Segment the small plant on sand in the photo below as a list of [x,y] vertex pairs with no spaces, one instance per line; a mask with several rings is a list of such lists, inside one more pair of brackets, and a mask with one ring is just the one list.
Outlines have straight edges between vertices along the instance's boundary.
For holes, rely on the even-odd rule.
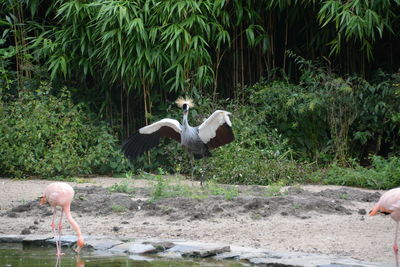
[[300,208],[300,205],[298,203],[294,203],[293,206],[294,209],[296,210]]
[[125,212],[126,211],[126,207],[120,205],[114,204],[111,206],[111,210],[114,212],[119,212],[117,213],[121,212]]
[[164,179],[162,175],[157,175],[155,176],[156,180],[156,183],[153,190],[151,195],[153,200],[159,200],[159,199],[167,197],[167,192],[166,187],[167,189],[167,183]]
[[92,181],[90,179],[86,178],[72,177],[74,178],[68,179],[66,179],[72,181],[70,182],[81,183],[91,183]]
[[250,216],[251,219],[254,220],[260,220],[261,219],[261,215],[258,213],[252,213]]
[[239,193],[238,189],[234,186],[230,186],[224,187],[212,181],[208,181],[205,190],[208,192],[212,195],[219,195],[224,196],[226,200],[231,200],[238,196],[240,194]]
[[135,190],[130,184],[130,181],[128,180],[124,180],[124,181],[118,184],[117,183],[109,187],[108,190],[111,192],[117,192],[122,193],[133,194]]
[[278,183],[273,183],[271,184],[267,187],[265,192],[266,196],[270,197],[274,196],[278,196],[282,195],[281,190],[284,185],[284,183],[282,182],[276,182]]
[[134,176],[134,172],[132,171],[127,171],[125,174],[125,178],[130,179]]

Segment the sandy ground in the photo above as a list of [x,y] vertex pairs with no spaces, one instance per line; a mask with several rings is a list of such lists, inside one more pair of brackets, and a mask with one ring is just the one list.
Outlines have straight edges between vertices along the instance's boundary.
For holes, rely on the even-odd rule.
[[[333,186],[323,186],[307,185],[302,187],[303,191],[287,197],[263,198],[257,201],[249,195],[239,200],[222,200],[218,198],[194,201],[186,199],[171,201],[167,199],[158,204],[146,204],[146,196],[137,192],[131,197],[134,201],[130,210],[123,212],[101,212],[102,203],[97,203],[84,207],[84,205],[72,206],[72,213],[85,235],[101,235],[125,238],[132,237],[178,239],[217,243],[266,249],[276,251],[296,251],[345,256],[362,260],[393,264],[392,242],[394,237],[395,223],[387,216],[381,215],[370,217],[362,212],[370,210],[381,192]],[[51,209],[44,210],[34,206],[47,184],[53,182],[42,180],[16,180],[0,178],[0,234],[20,234],[24,228],[30,228],[32,234],[50,234]],[[80,202],[76,199],[90,199],[82,189],[94,186],[108,187],[116,183],[121,183],[123,179],[102,177],[98,178],[86,179],[84,183],[70,183],[77,191],[74,202]],[[338,193],[342,190],[352,190],[361,194],[367,194],[367,200],[347,199],[347,193],[339,199],[329,198],[328,193],[322,198],[314,194],[328,189]],[[147,188],[149,182],[145,180],[133,180],[136,188]],[[65,220],[63,234],[75,234],[69,225]],[[32,210],[15,209],[24,205]],[[197,208],[202,209],[200,213],[195,213]],[[98,196],[107,194],[99,191]],[[324,201],[325,205],[318,206]],[[328,210],[327,205],[333,208]]]

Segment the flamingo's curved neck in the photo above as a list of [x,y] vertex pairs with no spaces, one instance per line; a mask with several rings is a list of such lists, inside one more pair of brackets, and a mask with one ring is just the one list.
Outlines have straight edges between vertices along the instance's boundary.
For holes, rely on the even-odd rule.
[[67,219],[77,234],[78,240],[83,240],[83,237],[79,226],[73,218],[72,218],[70,210],[70,205],[68,205],[64,207],[63,210],[64,211],[67,218]]

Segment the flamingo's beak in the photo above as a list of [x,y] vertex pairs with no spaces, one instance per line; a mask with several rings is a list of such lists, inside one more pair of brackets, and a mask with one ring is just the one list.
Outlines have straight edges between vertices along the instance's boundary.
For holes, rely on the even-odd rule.
[[78,253],[79,253],[81,249],[85,244],[83,240],[82,239],[78,239],[77,243],[77,247],[75,251]]
[[46,197],[44,196],[42,196],[39,203],[41,205],[45,204],[47,201]]

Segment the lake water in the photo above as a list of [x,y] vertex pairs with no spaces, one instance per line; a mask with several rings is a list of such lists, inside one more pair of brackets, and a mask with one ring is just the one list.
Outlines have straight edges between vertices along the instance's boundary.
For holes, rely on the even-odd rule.
[[145,267],[190,266],[188,267],[203,266],[238,267],[243,265],[238,262],[232,261],[220,261],[204,259],[170,259],[152,257],[130,256],[123,254],[107,254],[96,252],[84,252],[79,256],[74,253],[72,249],[63,248],[64,255],[57,260],[55,247],[23,247],[22,244],[4,243],[0,245],[0,267],[60,267]]

